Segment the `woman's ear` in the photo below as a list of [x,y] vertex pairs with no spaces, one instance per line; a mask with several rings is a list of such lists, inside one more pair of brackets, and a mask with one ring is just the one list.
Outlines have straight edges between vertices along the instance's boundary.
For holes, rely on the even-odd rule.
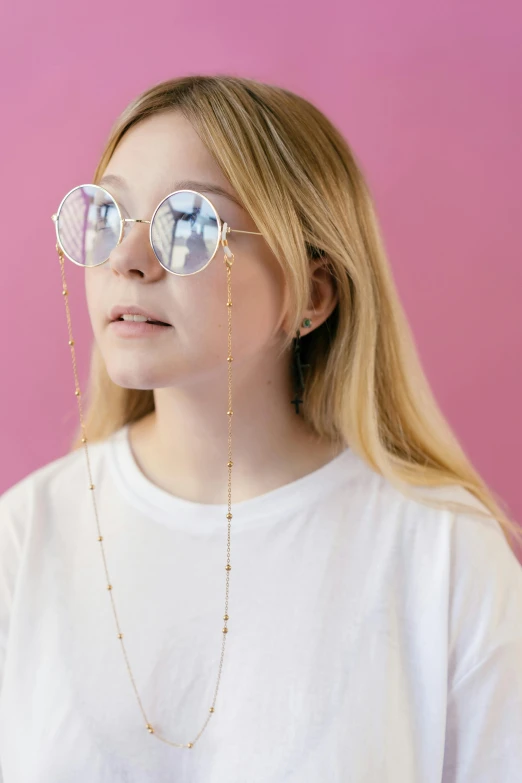
[[322,324],[328,318],[335,308],[338,301],[338,294],[334,279],[328,265],[323,258],[311,261],[311,296],[308,308],[303,314],[303,318],[309,318],[312,322],[312,326],[304,333],[308,333]]
[[[311,326],[303,329],[302,334],[308,334],[323,323],[330,315],[336,307],[338,300],[338,294],[334,279],[325,258],[310,259],[311,289],[311,296],[307,307],[301,314],[301,323],[306,317],[312,321]],[[289,318],[287,314],[282,323],[282,329],[287,333],[289,328]],[[288,304],[288,288],[285,293],[285,301],[284,305],[285,311]]]

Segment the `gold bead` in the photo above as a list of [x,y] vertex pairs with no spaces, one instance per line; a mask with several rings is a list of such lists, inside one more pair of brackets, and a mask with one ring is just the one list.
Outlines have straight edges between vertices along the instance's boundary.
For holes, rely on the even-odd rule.
[[112,590],[112,586],[110,583],[107,588],[108,590]]
[[231,513],[227,513],[226,518],[228,519],[232,519],[233,515]]
[[121,632],[119,635],[118,633],[118,638],[121,639],[123,638],[123,634]]
[[146,724],[146,727],[149,733],[154,733],[154,729],[153,728],[150,724]]
[[227,564],[225,568],[226,568],[227,571],[230,571],[231,569],[231,565],[229,564]]
[[68,294],[68,293],[67,289],[63,289],[65,290],[62,290],[62,295],[64,295],[64,296]]
[[233,466],[233,462],[231,461],[230,460],[227,464],[228,467],[232,467]]
[[74,345],[74,340],[69,340],[69,344],[70,346]]
[[76,397],[77,396],[80,396],[81,393],[79,389],[78,388],[75,392]]
[[89,489],[92,490],[96,487],[95,486],[94,484],[90,484]]
[[227,415],[231,416],[232,414],[233,416],[233,412],[232,410],[228,410],[227,413]]
[[229,618],[229,615],[227,614],[226,613],[223,617],[223,618],[226,622]]
[[223,628],[223,633],[228,633],[228,628],[226,627]]
[[210,707],[209,710],[210,713],[214,713],[215,709],[214,711],[214,707]]
[[230,301],[227,302],[227,307],[232,307],[232,302]]
[[190,743],[187,743],[186,747],[188,748],[192,748],[193,746],[193,744],[189,742]]
[[97,540],[101,542],[103,540],[103,536],[99,536],[98,538],[99,539]]
[[86,437],[82,437],[81,441],[82,443],[86,443],[87,442],[87,438]]
[[227,357],[227,361],[230,362],[234,361],[233,360],[233,357]]

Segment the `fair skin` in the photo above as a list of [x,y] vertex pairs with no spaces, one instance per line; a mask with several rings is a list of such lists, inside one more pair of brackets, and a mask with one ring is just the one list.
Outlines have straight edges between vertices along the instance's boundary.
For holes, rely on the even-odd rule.
[[[227,285],[223,249],[219,249],[210,264],[202,272],[180,278],[161,267],[149,242],[149,225],[135,222],[105,264],[85,269],[86,298],[94,334],[112,381],[123,387],[154,390],[156,411],[130,426],[131,449],[142,472],[155,484],[178,497],[201,503],[227,503],[228,441]],[[230,233],[227,240],[235,258],[231,274],[232,298],[232,462],[232,504],[258,496],[318,469],[340,452],[342,448],[317,438],[289,401],[294,398],[289,353],[280,360],[275,356],[287,329],[286,286],[280,265],[262,236]],[[110,182],[105,185],[119,204],[125,217],[150,219],[156,206],[181,179],[202,180],[221,186],[235,199],[239,197],[188,121],[176,111],[147,118],[130,129],[115,150],[104,174],[122,177],[127,187]],[[160,334],[130,339],[113,334],[109,322],[109,310],[119,303],[141,305],[172,325]],[[314,294],[301,318],[310,317],[313,326],[301,330],[305,335],[324,322],[336,305],[336,293],[329,274],[311,264]],[[195,188],[211,199],[221,219],[237,230],[259,230],[243,207],[227,197]]]

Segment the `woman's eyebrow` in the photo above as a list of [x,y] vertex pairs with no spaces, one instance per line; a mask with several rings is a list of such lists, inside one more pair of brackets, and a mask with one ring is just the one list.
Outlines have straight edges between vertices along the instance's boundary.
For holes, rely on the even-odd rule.
[[[171,186],[170,192],[174,192],[178,190],[194,190],[200,192],[213,193],[227,198],[243,209],[243,206],[236,197],[220,186],[210,182],[205,181],[185,179],[174,183]],[[103,176],[98,184],[102,187],[106,185],[114,185],[124,190],[129,190],[128,185],[124,178],[118,175],[112,174],[108,174]]]

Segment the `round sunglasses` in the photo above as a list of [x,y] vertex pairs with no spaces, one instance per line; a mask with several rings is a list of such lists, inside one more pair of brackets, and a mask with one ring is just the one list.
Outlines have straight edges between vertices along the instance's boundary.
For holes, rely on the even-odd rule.
[[197,273],[205,269],[214,257],[221,243],[227,256],[232,256],[226,238],[229,232],[263,236],[260,232],[233,229],[221,220],[212,202],[201,193],[191,190],[180,190],[167,195],[157,206],[150,221],[141,219],[124,218],[116,200],[106,189],[98,185],[84,184],[74,188],[65,195],[52,219],[55,224],[57,241],[65,256],[75,264],[85,267],[97,266],[105,263],[116,246],[122,242],[131,223],[149,223],[149,235],[151,246],[161,266],[171,273],[184,276]]

